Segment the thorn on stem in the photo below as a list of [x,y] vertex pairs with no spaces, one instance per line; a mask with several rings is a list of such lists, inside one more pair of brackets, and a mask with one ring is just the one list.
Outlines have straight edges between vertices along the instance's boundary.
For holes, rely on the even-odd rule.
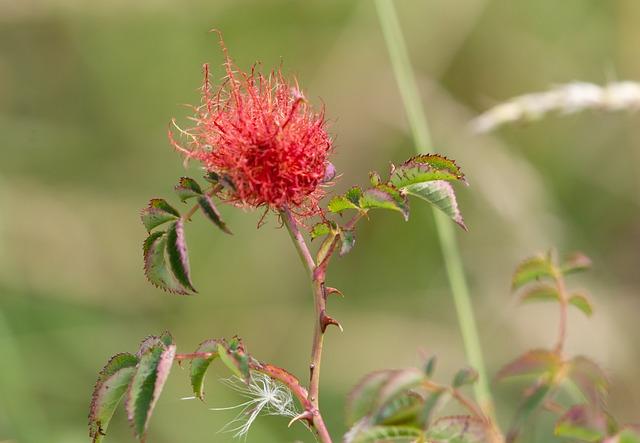
[[305,411],[298,415],[292,418],[288,424],[288,427],[290,427],[297,421],[302,420],[306,420],[310,423],[312,422],[313,418],[313,414],[310,410],[305,410]]
[[330,287],[326,287],[326,293],[327,295],[336,294],[337,296],[344,297],[343,293],[339,290],[336,288]]
[[326,314],[326,311],[322,310],[320,317],[320,321],[321,329],[322,333],[325,333],[326,329],[329,325],[333,325],[337,326],[340,330],[342,332],[343,332],[343,328],[341,324],[335,319],[331,317]]

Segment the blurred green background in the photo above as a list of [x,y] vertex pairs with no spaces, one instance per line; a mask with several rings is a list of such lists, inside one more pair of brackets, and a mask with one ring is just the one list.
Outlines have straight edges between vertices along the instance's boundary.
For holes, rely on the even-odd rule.
[[[0,442],[87,442],[87,406],[96,374],[112,353],[134,350],[143,336],[170,329],[182,353],[190,351],[204,338],[242,334],[251,353],[306,378],[312,328],[311,299],[304,273],[286,234],[273,219],[256,231],[260,214],[222,208],[236,235],[226,237],[200,218],[188,229],[193,275],[201,295],[187,298],[167,295],[147,284],[142,272],[140,245],[146,235],[137,214],[151,196],[170,196],[178,176],[199,174],[194,165],[187,173],[166,140],[170,118],[187,116],[183,103],[197,103],[202,63],[211,62],[216,77],[222,77],[221,54],[211,28],[221,29],[232,56],[243,69],[260,59],[267,69],[283,63],[285,71],[298,77],[309,98],[325,105],[337,149],[333,160],[342,175],[337,188],[366,183],[369,169],[386,170],[389,161],[402,161],[414,152],[372,1],[156,0],[91,2],[79,0],[0,0]],[[591,321],[571,312],[568,352],[592,355],[612,376],[611,408],[625,421],[640,418],[640,335],[638,331],[640,271],[640,115],[587,113],[506,128],[493,135],[476,136],[468,130],[469,119],[488,107],[511,96],[574,80],[602,83],[614,78],[640,80],[640,2],[579,0],[398,0],[397,5],[438,150],[459,160],[472,186],[458,190],[469,231],[459,236],[490,372],[527,348],[550,346],[556,333],[557,312],[552,305],[517,307],[509,293],[510,275],[518,259],[555,245],[562,251],[581,249],[594,259],[594,271],[571,279],[571,286],[589,288],[598,304]],[[343,397],[361,376],[376,369],[420,364],[423,354],[439,354],[439,377],[445,382],[465,361],[429,208],[416,204],[408,224],[394,213],[378,213],[360,227],[356,249],[333,264],[328,283],[344,291],[345,300],[330,300],[330,311],[345,327],[344,333],[329,331],[323,368],[322,401],[325,417],[336,439],[343,433]],[[190,393],[186,373],[176,366],[151,421],[149,442],[231,442],[231,435],[216,433],[235,413],[210,411],[199,402],[179,400]],[[299,426],[287,431],[284,418],[259,418],[248,437],[248,442],[311,442],[314,438]],[[224,407],[241,402],[239,397],[215,381],[226,374],[217,366],[208,379],[208,407]],[[510,418],[522,384],[496,385],[501,421]],[[121,409],[110,427],[110,442],[134,442]],[[541,429],[529,441],[549,442]]]

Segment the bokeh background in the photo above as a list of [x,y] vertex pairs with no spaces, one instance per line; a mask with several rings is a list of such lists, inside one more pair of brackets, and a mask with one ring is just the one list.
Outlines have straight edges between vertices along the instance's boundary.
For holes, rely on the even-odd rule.
[[[312,327],[311,300],[304,273],[287,236],[272,217],[257,231],[258,214],[222,208],[236,235],[227,237],[199,218],[188,229],[194,279],[201,294],[190,298],[170,296],[150,286],[143,277],[140,247],[145,235],[137,214],[151,196],[170,196],[178,176],[199,174],[195,166],[186,172],[165,134],[172,115],[183,119],[189,112],[180,104],[197,102],[202,63],[209,61],[220,78],[222,57],[211,27],[222,30],[231,54],[242,68],[260,59],[267,70],[282,63],[286,72],[297,76],[312,101],[325,104],[337,148],[334,161],[342,175],[337,188],[366,183],[369,169],[386,170],[389,161],[402,161],[414,152],[372,1],[272,1],[169,1],[0,0],[0,425],[0,441],[18,443],[85,443],[87,406],[96,374],[112,353],[134,350],[143,336],[170,329],[183,353],[193,349],[204,338],[242,334],[251,353],[306,378]],[[568,352],[592,355],[612,376],[611,409],[624,420],[640,419],[640,335],[638,331],[640,271],[640,115],[590,113],[505,128],[492,135],[472,135],[468,120],[490,106],[511,96],[574,80],[604,82],[614,79],[640,80],[640,3],[636,0],[457,0],[398,0],[397,5],[438,151],[458,159],[472,186],[458,189],[469,232],[458,232],[490,373],[527,348],[550,346],[556,333],[557,313],[552,305],[518,307],[509,292],[510,275],[518,260],[555,245],[560,251],[582,250],[594,259],[594,271],[571,279],[571,286],[589,288],[598,306],[590,321],[573,312],[570,318]],[[329,330],[323,367],[322,405],[336,440],[343,433],[343,398],[358,378],[375,369],[420,364],[424,355],[439,354],[438,376],[445,382],[465,361],[430,210],[416,203],[408,224],[394,213],[378,213],[360,227],[356,250],[335,262],[328,281],[347,296],[330,302],[330,313],[341,321],[346,331]],[[235,413],[207,410],[239,403],[241,398],[215,381],[226,374],[217,366],[208,379],[208,404],[179,400],[190,393],[186,373],[176,366],[152,419],[149,442],[231,442],[231,435],[216,433]],[[287,431],[284,418],[268,417],[256,421],[248,442],[311,442],[314,438],[299,426]],[[495,385],[503,422],[510,418],[522,384]],[[110,442],[134,442],[121,409],[110,426]],[[529,435],[529,441],[550,442],[541,430]]]

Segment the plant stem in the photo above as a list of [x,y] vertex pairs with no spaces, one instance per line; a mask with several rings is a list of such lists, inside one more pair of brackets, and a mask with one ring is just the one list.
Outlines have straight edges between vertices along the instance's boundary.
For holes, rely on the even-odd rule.
[[322,443],[331,443],[331,438],[319,410],[319,385],[324,333],[329,318],[326,314],[325,274],[324,267],[317,268],[314,260],[293,216],[288,208],[283,208],[280,213],[283,221],[293,241],[299,256],[311,279],[314,299],[315,321],[312,346],[310,369],[310,379],[307,399],[310,404],[308,411],[312,413],[312,423]]
[[559,297],[560,311],[560,315],[558,337],[555,349],[556,354],[562,356],[564,346],[566,339],[568,308],[568,297],[566,293],[566,289],[564,279],[560,270],[554,270],[554,276]]
[[[474,386],[475,397],[487,415],[493,418],[493,404],[474,315],[453,226],[445,215],[434,208],[436,228],[444,258],[445,265],[458,317],[460,330],[469,364],[475,368],[479,375],[478,381]],[[431,139],[423,107],[420,101],[420,97],[398,18],[392,0],[375,0],[378,15],[398,86],[413,136],[417,151],[425,154],[431,147]]]

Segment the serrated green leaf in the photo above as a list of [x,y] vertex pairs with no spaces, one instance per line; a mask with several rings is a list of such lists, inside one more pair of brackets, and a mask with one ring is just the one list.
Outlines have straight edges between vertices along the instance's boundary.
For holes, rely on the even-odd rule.
[[238,363],[232,355],[230,350],[227,349],[222,343],[218,343],[217,346],[218,356],[228,369],[235,375],[240,378],[244,378],[243,374],[240,369]]
[[360,187],[356,186],[355,186],[351,188],[345,193],[345,197],[352,203],[357,206],[359,205],[360,199],[363,193]]
[[176,222],[172,223],[168,229],[167,234],[166,250],[169,261],[170,268],[174,276],[178,282],[190,291],[197,292],[193,286],[190,277],[190,270],[188,254],[184,232],[184,221],[179,218]]
[[600,366],[590,359],[583,356],[575,356],[569,363],[568,378],[576,384],[591,404],[596,405],[603,404],[608,392],[609,384],[608,378]]
[[532,376],[539,377],[546,374],[554,374],[562,365],[562,360],[556,353],[546,350],[533,350],[525,353],[504,366],[496,375],[496,379],[500,380],[508,377],[525,376]]
[[329,222],[320,222],[322,223],[318,223],[313,226],[310,233],[311,239],[314,239],[322,236],[327,235],[332,232],[332,228]]
[[214,339],[203,341],[194,352],[199,354],[212,353],[211,356],[204,358],[199,357],[191,360],[191,376],[190,374],[191,383],[195,396],[202,400],[204,399],[204,376],[211,363],[218,355],[218,347],[219,341]]
[[587,316],[591,316],[593,313],[593,305],[589,297],[585,294],[578,292],[571,294],[569,299],[569,303],[577,308],[581,311]]
[[93,392],[89,416],[89,433],[93,443],[98,443],[102,441],[105,436],[111,419],[117,407],[125,393],[135,371],[135,367],[138,362],[138,358],[132,354],[122,353],[114,356],[100,372]]
[[476,382],[478,378],[478,373],[475,369],[467,367],[469,368],[463,368],[456,372],[452,382],[452,387],[456,388],[470,384],[472,384]]
[[410,161],[395,168],[390,174],[389,183],[399,189],[402,189],[408,186],[420,183],[438,180],[455,181],[460,180],[461,177],[447,168],[440,168],[427,163]]
[[402,195],[396,187],[384,184],[382,184],[372,188],[365,190],[361,197],[359,206],[364,209],[387,209],[397,211],[401,213],[406,221],[409,217],[409,208],[408,201],[405,195]]
[[422,409],[425,400],[419,395],[413,392],[409,392],[394,399],[393,399],[379,410],[372,420],[372,424],[389,426],[392,425],[413,425],[417,424],[417,418],[418,414]]
[[143,244],[144,273],[150,283],[159,288],[169,292],[184,295],[189,294],[189,289],[178,282],[168,268],[165,256],[167,239],[165,231],[157,231],[150,234]]
[[339,256],[343,256],[350,252],[353,248],[356,240],[354,231],[346,231],[342,230],[344,231],[340,231],[341,245]]
[[127,393],[125,406],[127,411],[127,416],[136,436],[141,442],[145,441],[149,421],[160,394],[168,377],[175,354],[176,349],[175,345],[165,346],[161,343],[146,350],[141,356],[136,370],[130,383]]
[[403,426],[375,426],[361,431],[351,442],[356,443],[405,442],[413,442],[422,437],[423,433],[421,430],[416,428]]
[[377,396],[379,391],[383,385],[394,372],[391,370],[382,370],[367,375],[358,383],[348,395],[346,405],[346,422],[348,426],[351,426],[371,412],[373,403]]
[[554,274],[553,266],[547,256],[539,255],[527,259],[520,263],[513,275],[512,284],[512,290],[517,289],[528,283],[544,278],[553,278]]
[[577,272],[587,270],[592,267],[592,262],[590,258],[584,254],[580,252],[575,252],[569,256],[561,266],[561,270],[564,275],[566,275]]
[[465,230],[468,230],[465,224],[460,210],[458,206],[456,195],[452,185],[448,182],[440,180],[427,182],[410,185],[404,188],[407,194],[417,197],[427,202],[443,212],[457,224]]
[[466,415],[457,415],[438,418],[427,431],[426,434],[428,441],[435,441],[439,443],[484,443],[486,440],[486,424],[478,418]]
[[198,198],[198,204],[200,208],[207,218],[212,222],[219,228],[224,232],[228,234],[232,234],[231,230],[227,227],[226,223],[222,220],[221,216],[211,197],[207,195],[203,195]]
[[464,180],[465,178],[461,170],[457,165],[454,160],[449,159],[446,157],[439,154],[421,154],[411,158],[404,163],[407,164],[411,164],[415,163],[422,164],[427,164],[437,169],[446,170],[456,177],[459,180]]
[[199,184],[193,179],[189,177],[180,177],[178,184],[174,188],[179,197],[182,202],[184,202],[191,198],[201,196],[203,192]]
[[524,303],[531,302],[544,302],[553,301],[560,302],[560,297],[556,287],[546,284],[539,284],[526,289],[520,296],[520,301]]
[[328,206],[328,210],[334,213],[339,213],[345,210],[350,209],[358,209],[360,208],[344,195],[338,195],[340,196],[335,196],[329,201]]
[[603,412],[587,405],[577,405],[568,410],[556,423],[554,433],[558,436],[568,438],[573,438],[588,442],[600,442],[607,434],[608,423],[609,419]]
[[147,206],[141,212],[141,220],[145,227],[149,232],[156,227],[162,224],[176,219],[180,217],[180,213],[170,205],[163,199],[156,198],[150,200]]

